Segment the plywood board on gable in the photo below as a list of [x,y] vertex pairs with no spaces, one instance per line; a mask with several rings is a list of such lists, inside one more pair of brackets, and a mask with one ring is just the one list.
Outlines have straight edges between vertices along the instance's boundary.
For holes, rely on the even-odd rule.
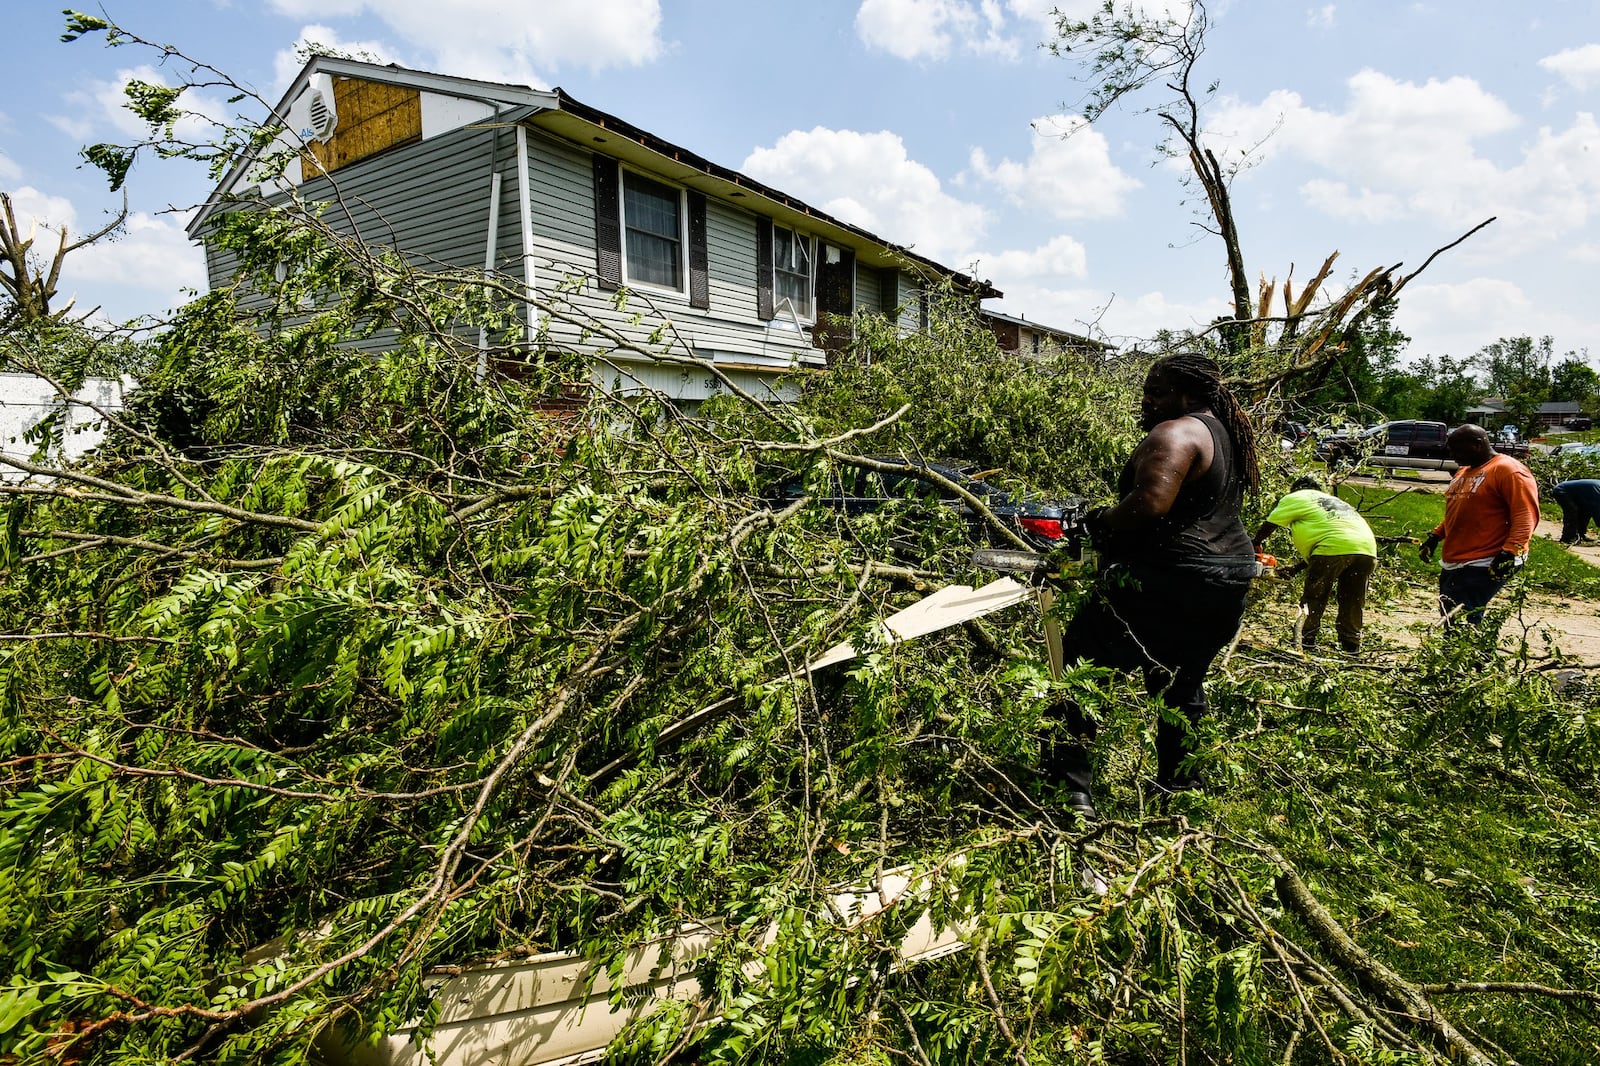
[[422,136],[420,94],[417,90],[354,78],[335,78],[334,83],[334,100],[337,123],[333,135],[325,142],[312,142],[305,153],[312,158],[303,160],[305,174],[331,172],[391,148],[420,141]]

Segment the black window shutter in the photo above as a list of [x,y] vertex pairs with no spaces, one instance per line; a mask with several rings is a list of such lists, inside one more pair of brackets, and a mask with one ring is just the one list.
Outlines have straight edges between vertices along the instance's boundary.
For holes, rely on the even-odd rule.
[[687,195],[688,206],[689,254],[689,301],[691,308],[710,309],[707,237],[707,201],[704,194],[690,190]]
[[622,284],[622,262],[621,257],[622,235],[619,170],[617,160],[595,154],[592,163],[595,199],[595,225],[598,281],[601,290],[617,290]]
[[[816,248],[816,305],[821,313],[837,315],[851,315],[854,310],[855,253],[853,249],[831,246],[819,241]],[[836,257],[832,263],[828,262],[827,251],[831,247]]]
[[773,246],[773,221],[768,218],[758,217],[756,221],[756,286],[758,319],[769,322],[776,315],[773,286],[774,251]]
[[899,306],[899,271],[897,267],[880,268],[879,274],[880,310],[892,318]]
[[928,331],[930,324],[930,295],[926,288],[918,291],[919,328],[924,331]]
[[[816,289],[819,323],[814,329],[813,335],[818,346],[835,354],[847,348],[853,336],[853,322],[847,317],[853,314],[855,306],[855,253],[853,249],[835,247],[819,241],[817,247]],[[828,318],[824,316],[840,316],[844,321]],[[828,262],[830,250],[835,260]]]

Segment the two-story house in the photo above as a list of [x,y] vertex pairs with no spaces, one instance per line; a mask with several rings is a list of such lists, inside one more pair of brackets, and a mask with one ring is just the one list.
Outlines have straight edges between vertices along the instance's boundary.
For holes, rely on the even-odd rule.
[[[824,367],[829,349],[840,345],[823,316],[879,310],[912,331],[926,322],[926,291],[943,278],[977,299],[1001,295],[979,282],[576,100],[558,88],[546,91],[343,59],[315,57],[302,69],[275,111],[285,130],[275,147],[295,153],[281,179],[258,188],[268,198],[293,191],[306,202],[338,201],[338,210],[323,216],[374,245],[396,248],[421,266],[495,270],[516,280],[526,294],[529,332],[545,328],[552,343],[582,345],[581,326],[541,319],[540,303],[572,276],[585,279],[566,299],[579,311],[641,342],[660,319],[633,320],[646,302],[670,322],[692,357],[713,362],[742,386],[762,390],[791,367]],[[623,352],[595,375],[607,387],[654,389],[690,406],[718,388],[714,378]],[[204,241],[208,221],[255,192],[253,157],[239,160],[189,226],[190,237]],[[237,268],[230,253],[208,245],[207,266],[212,286],[228,282]],[[623,286],[637,297],[619,311],[613,297]]]

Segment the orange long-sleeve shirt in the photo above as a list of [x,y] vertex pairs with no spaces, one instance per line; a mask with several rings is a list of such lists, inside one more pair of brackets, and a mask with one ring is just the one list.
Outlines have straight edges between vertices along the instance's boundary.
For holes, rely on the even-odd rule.
[[1441,558],[1446,563],[1463,563],[1492,557],[1503,550],[1525,555],[1538,519],[1538,491],[1534,477],[1524,465],[1509,456],[1498,454],[1479,466],[1458,469],[1447,489],[1444,521],[1432,532],[1443,540]]

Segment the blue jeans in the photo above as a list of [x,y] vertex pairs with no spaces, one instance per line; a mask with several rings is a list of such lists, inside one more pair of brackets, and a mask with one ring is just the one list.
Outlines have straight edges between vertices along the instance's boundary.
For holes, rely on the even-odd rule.
[[1447,614],[1456,606],[1462,608],[1456,616],[1475,626],[1481,621],[1486,606],[1507,580],[1493,577],[1486,566],[1468,566],[1440,571],[1439,588],[1441,612]]
[[1553,487],[1552,495],[1562,511],[1563,523],[1561,542],[1569,544],[1575,543],[1586,533],[1591,519],[1600,524],[1600,480],[1590,479],[1576,479],[1562,482]]

